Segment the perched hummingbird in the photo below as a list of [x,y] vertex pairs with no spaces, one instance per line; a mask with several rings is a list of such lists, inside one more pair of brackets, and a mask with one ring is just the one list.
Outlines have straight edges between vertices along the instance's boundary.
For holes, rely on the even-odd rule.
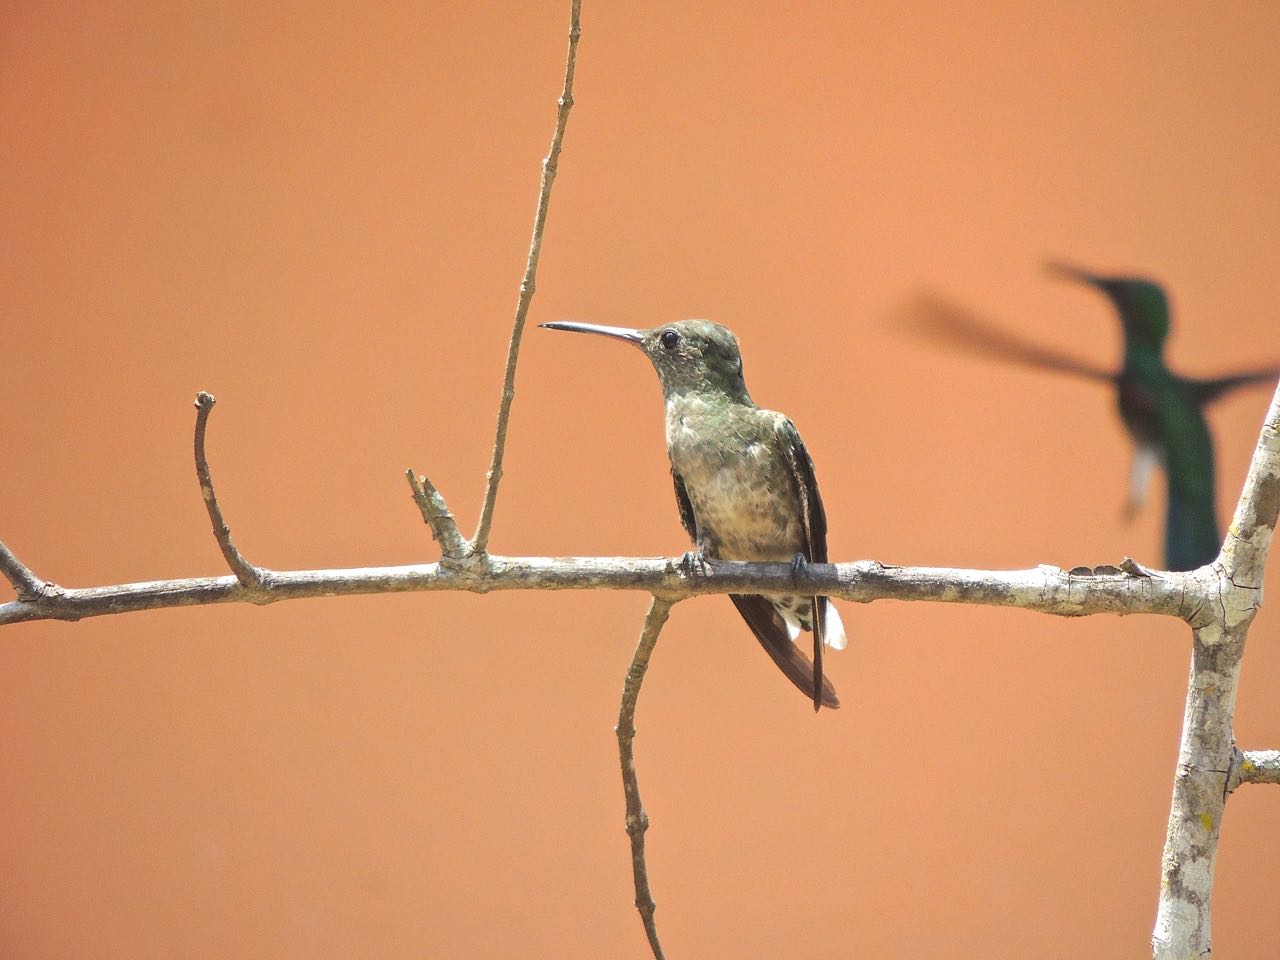
[[1169,370],[1162,356],[1170,328],[1170,311],[1164,290],[1156,282],[1140,277],[1100,275],[1060,263],[1050,263],[1050,273],[1093,286],[1109,298],[1119,315],[1124,337],[1124,355],[1120,371],[1109,371],[1050,351],[993,328],[948,304],[935,302],[916,312],[926,331],[959,344],[1023,363],[1110,383],[1116,390],[1120,416],[1135,445],[1125,511],[1130,517],[1144,502],[1151,471],[1158,462],[1165,469],[1168,490],[1165,532],[1165,563],[1170,570],[1192,570],[1215,559],[1221,544],[1216,516],[1213,443],[1204,414],[1206,405],[1235,388],[1278,378],[1280,368],[1274,367],[1204,379],[1182,377]]
[[[746,390],[738,341],[729,329],[706,320],[685,320],[645,331],[571,322],[543,323],[544,328],[605,335],[635,345],[651,360],[659,376],[664,396],[666,441],[681,522],[704,558],[762,562],[827,563],[826,518],[810,458],[794,424],[782,414],[755,406]],[[840,705],[834,688],[822,677],[823,644],[842,650],[848,641],[838,613],[827,597],[731,595],[732,601],[772,660],[801,691],[812,697],[815,709]],[[802,630],[814,633],[814,656],[811,662],[794,642]]]

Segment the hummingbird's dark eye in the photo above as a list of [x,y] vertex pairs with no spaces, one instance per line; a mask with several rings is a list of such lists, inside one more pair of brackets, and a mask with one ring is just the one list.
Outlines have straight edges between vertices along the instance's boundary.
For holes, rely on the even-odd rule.
[[679,334],[673,330],[666,330],[661,336],[661,342],[665,349],[672,350],[677,346],[680,340]]

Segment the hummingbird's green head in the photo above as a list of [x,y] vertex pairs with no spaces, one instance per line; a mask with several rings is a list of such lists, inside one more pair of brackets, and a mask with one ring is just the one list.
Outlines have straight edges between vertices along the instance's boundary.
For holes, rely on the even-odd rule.
[[1167,297],[1161,286],[1147,278],[1135,277],[1097,275],[1065,264],[1051,263],[1048,269],[1056,274],[1087,283],[1107,295],[1117,309],[1123,326],[1126,343],[1132,346],[1144,347],[1161,352],[1170,330],[1170,313]]
[[684,320],[649,329],[630,329],[569,322],[541,323],[544,328],[599,334],[628,342],[638,347],[647,355],[659,375],[665,396],[695,393],[722,394],[739,401],[750,402],[744,382],[741,356],[736,337],[725,327],[707,320]]

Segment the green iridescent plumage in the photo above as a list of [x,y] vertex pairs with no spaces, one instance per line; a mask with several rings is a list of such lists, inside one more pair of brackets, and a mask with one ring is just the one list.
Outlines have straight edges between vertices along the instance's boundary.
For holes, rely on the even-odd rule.
[[1087,284],[1105,294],[1116,309],[1123,331],[1124,355],[1120,371],[1108,371],[1035,345],[991,326],[949,303],[935,300],[920,303],[915,313],[918,327],[955,344],[1014,361],[1109,383],[1116,391],[1119,414],[1136,447],[1126,510],[1131,512],[1141,504],[1151,466],[1162,465],[1166,475],[1168,492],[1165,529],[1165,564],[1171,570],[1191,570],[1213,560],[1221,544],[1215,506],[1215,476],[1213,442],[1203,409],[1212,401],[1235,388],[1254,383],[1276,381],[1280,368],[1275,366],[1206,379],[1186,378],[1172,372],[1164,361],[1164,347],[1171,327],[1167,296],[1159,285],[1142,277],[1101,275],[1063,264],[1050,265],[1054,274]]
[[[705,320],[687,320],[644,331],[562,322],[541,325],[547,328],[599,334],[632,343],[648,356],[659,375],[663,392],[668,453],[681,521],[703,558],[769,562],[826,563],[826,518],[809,455],[793,424],[784,415],[755,406],[746,390],[737,340],[728,329]],[[839,615],[826,597],[733,595],[732,600],[765,650],[784,673],[819,706],[838,707],[836,692],[823,676],[823,645],[842,648],[846,639]],[[793,642],[801,631],[814,632],[814,658],[811,662]]]

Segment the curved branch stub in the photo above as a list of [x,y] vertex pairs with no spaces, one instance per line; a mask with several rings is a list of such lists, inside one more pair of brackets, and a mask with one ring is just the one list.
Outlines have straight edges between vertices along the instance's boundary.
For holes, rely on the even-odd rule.
[[226,523],[217,500],[205,451],[205,438],[208,419],[217,398],[204,391],[199,391],[195,401],[197,414],[194,437],[194,453],[197,478],[212,526],[213,533],[226,562],[240,583],[257,594],[269,588],[269,572],[250,563],[241,554],[232,541],[230,529]]
[[454,566],[464,561],[471,554],[471,545],[462,536],[442,494],[425,475],[418,475],[411,468],[406,471],[406,478],[410,486],[414,500],[431,531],[433,539],[440,544],[443,564]]
[[6,545],[0,542],[0,571],[13,587],[19,600],[31,602],[36,601],[47,595],[52,590],[57,591],[56,585],[49,584],[39,578],[8,549]]

